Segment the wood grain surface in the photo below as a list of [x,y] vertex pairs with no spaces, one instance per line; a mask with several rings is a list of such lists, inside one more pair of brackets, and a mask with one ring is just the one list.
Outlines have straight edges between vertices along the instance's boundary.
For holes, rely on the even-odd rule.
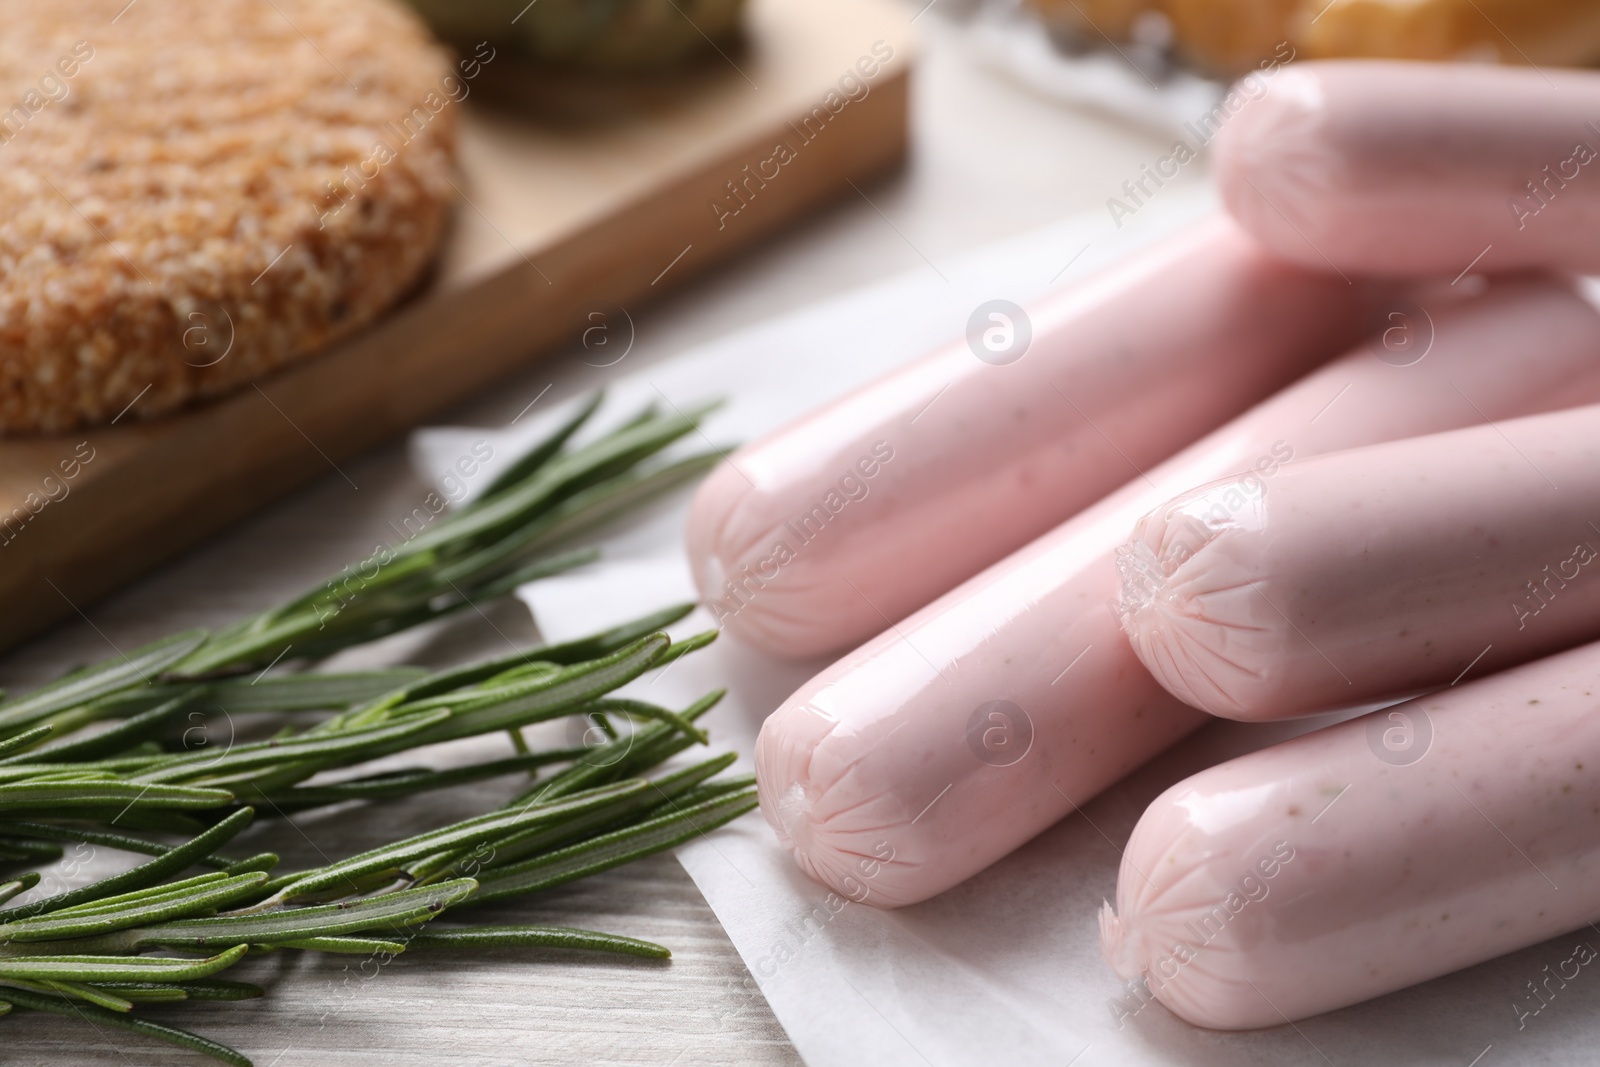
[[[0,648],[17,642],[286,492],[467,396],[583,329],[587,312],[641,303],[705,271],[901,160],[906,146],[907,75],[913,55],[908,20],[889,0],[751,0],[747,45],[675,86],[573,97],[592,102],[584,113],[551,117],[554,97],[501,62],[486,69],[486,81],[463,115],[462,170],[455,227],[431,285],[411,302],[347,343],[226,397],[175,417],[144,423],[129,415],[114,426],[79,435],[0,441],[0,604]],[[892,52],[863,95],[838,107],[840,82],[881,40]],[[745,169],[770,159],[780,141],[795,153],[772,180],[743,186]],[[735,179],[749,192],[730,218],[710,206],[728,199]],[[73,478],[61,483],[62,462],[73,464]],[[229,326],[224,315],[213,327],[224,340]]]
[[[140,1011],[141,1016],[197,1031],[245,1052],[258,1067],[473,1064],[488,1067],[539,1064],[715,1065],[773,1067],[801,1062],[695,886],[671,856],[660,856],[552,893],[539,903],[482,911],[484,922],[545,922],[627,932],[671,945],[675,958],[665,962],[581,958],[576,954],[499,951],[470,956],[398,957],[382,966],[375,959],[306,953],[248,961],[228,971],[231,979],[264,982],[271,992],[264,1000]],[[93,1067],[198,1067],[214,1061],[148,1039],[71,1020],[29,1013],[0,1023],[0,1059],[7,1063]]]

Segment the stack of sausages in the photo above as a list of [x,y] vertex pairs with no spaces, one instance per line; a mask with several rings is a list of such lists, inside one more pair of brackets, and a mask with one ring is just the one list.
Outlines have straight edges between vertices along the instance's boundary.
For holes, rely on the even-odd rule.
[[1228,214],[1027,310],[1032,341],[1018,359],[992,359],[965,338],[740,451],[702,486],[689,522],[690,556],[701,591],[728,633],[783,657],[851,650],[790,697],[765,723],[756,752],[763,811],[782,843],[812,878],[859,898],[858,865],[875,866],[866,902],[892,908],[930,898],[993,863],[1213,717],[1265,721],[1373,702],[1406,702],[1204,771],[1158,797],[1135,829],[1101,931],[1106,960],[1189,1022],[1225,1030],[1269,1025],[1328,1011],[1479,962],[1600,917],[1600,694],[1600,302],[1579,274],[1600,273],[1600,166],[1600,75],[1379,62],[1329,62],[1288,67],[1217,138],[1215,164]]

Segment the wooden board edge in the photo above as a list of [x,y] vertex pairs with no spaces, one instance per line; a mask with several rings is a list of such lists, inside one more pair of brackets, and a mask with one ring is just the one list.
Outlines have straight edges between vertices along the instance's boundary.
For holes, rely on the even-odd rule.
[[[586,305],[618,304],[631,310],[689,281],[830,201],[855,194],[850,185],[887,173],[904,161],[908,142],[909,62],[902,62],[862,100],[837,115],[819,136],[799,147],[776,179],[758,187],[734,218],[720,217],[710,204],[729,195],[725,185],[772,157],[772,146],[797,140],[791,123],[774,124],[765,135],[638,200],[626,209],[456,296],[453,312],[443,315],[427,301],[405,308],[338,348],[167,422],[151,446],[110,462],[117,467],[41,511],[18,536],[0,546],[0,650],[11,648],[317,477],[333,474],[331,466],[387,440],[462,401],[577,334],[575,324]],[[170,475],[203,448],[217,473],[201,485]],[[464,347],[479,353],[441,377],[439,356]],[[606,252],[620,244],[641,249],[620,272]],[[358,406],[348,399],[359,388],[368,394]]]

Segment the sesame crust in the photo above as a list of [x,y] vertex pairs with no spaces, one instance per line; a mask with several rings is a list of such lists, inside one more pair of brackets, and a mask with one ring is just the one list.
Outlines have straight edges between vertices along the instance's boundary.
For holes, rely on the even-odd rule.
[[388,0],[136,0],[0,0],[0,285],[0,434],[50,432],[127,417],[148,418],[237,387],[357,330],[403,297],[426,271],[444,231],[451,197],[455,108],[441,86],[452,66],[415,18]]

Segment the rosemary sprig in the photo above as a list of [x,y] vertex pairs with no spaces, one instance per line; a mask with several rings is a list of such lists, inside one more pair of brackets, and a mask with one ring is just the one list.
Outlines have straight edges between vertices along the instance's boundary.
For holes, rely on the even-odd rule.
[[[15,1008],[78,1017],[180,1045],[231,1064],[249,1064],[238,1052],[187,1031],[135,1017],[138,1005],[189,1000],[231,1001],[262,995],[259,987],[213,977],[249,953],[287,950],[387,954],[509,948],[597,951],[663,959],[667,948],[617,934],[550,926],[456,925],[453,917],[476,903],[532,893],[662,851],[726,822],[756,805],[752,780],[725,776],[731,754],[664,771],[665,760],[709,738],[696,722],[722,695],[716,692],[679,711],[616,695],[616,689],[709,643],[714,632],[676,641],[660,631],[689,612],[685,604],[590,637],[431,673],[411,668],[344,674],[307,673],[306,661],[443,616],[594,558],[590,549],[563,549],[570,536],[689,480],[710,466],[716,453],[660,463],[660,451],[695,430],[706,409],[663,415],[651,409],[587,445],[572,447],[573,437],[598,406],[597,397],[493,481],[481,499],[291,600],[213,634],[182,632],[0,704],[0,867],[54,860],[68,843],[150,855],[130,871],[39,897],[40,872],[0,876],[0,1016]],[[220,852],[260,812],[274,817],[332,804],[371,804],[509,775],[538,775],[553,768],[500,808],[311,868],[278,874],[275,853],[233,859]],[[463,738],[505,733],[508,755],[454,768],[360,771],[374,759]],[[241,715],[284,724],[269,740],[195,748],[187,742],[194,723]],[[530,750],[521,731],[530,725],[569,716],[600,726],[606,739],[599,745]],[[291,665],[270,677],[244,675],[278,662]],[[176,845],[145,835],[181,833]],[[449,912],[451,926],[430,925]]]
[[[560,450],[583,419],[564,425],[506,472],[519,475],[492,484],[493,491],[423,530],[397,549],[384,549],[288,603],[236,624],[176,662],[176,674],[193,677],[266,665],[283,654],[322,655],[436,618],[534,579],[593,559],[585,551],[532,560],[550,541],[537,535],[542,524],[559,522],[567,535],[615,513],[619,496],[633,504],[676,485],[711,462],[715,453],[650,470],[639,465],[696,429],[709,407],[687,413],[645,417],[569,453]],[[588,494],[578,507],[561,508],[581,492]],[[539,461],[519,472],[531,457]]]

